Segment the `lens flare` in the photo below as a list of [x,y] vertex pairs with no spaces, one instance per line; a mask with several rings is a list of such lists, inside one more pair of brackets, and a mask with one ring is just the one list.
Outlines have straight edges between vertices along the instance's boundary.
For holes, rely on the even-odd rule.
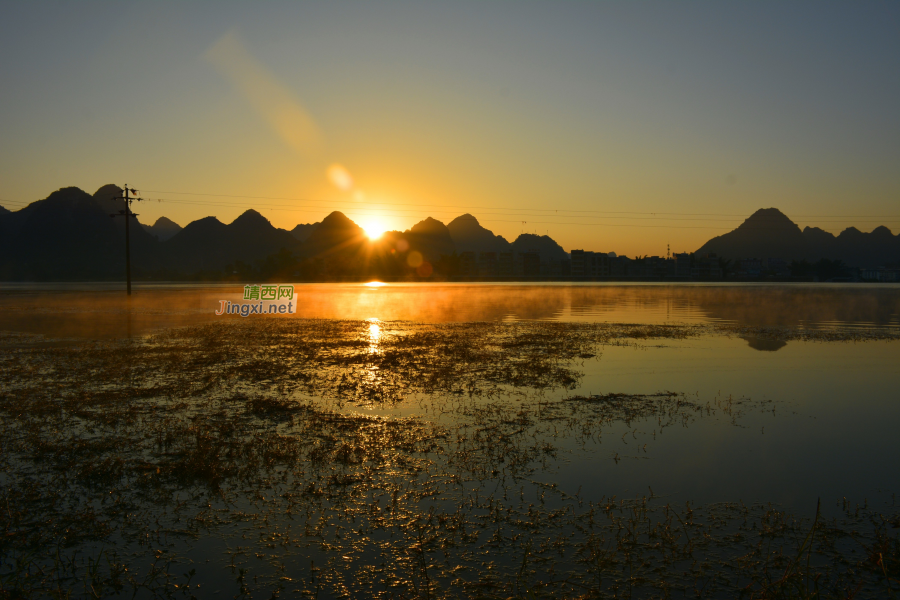
[[424,259],[421,253],[414,250],[409,253],[407,257],[407,262],[410,267],[416,268],[420,267],[423,263]]
[[418,276],[423,278],[427,278],[431,276],[433,272],[433,267],[429,262],[425,261],[420,264],[416,269],[416,272]]
[[295,149],[310,155],[317,149],[320,136],[317,125],[311,116],[294,96],[290,89],[283,84],[261,63],[253,57],[235,30],[222,36],[207,50],[205,57],[233,87],[238,92],[242,95],[265,121],[275,134],[279,136],[284,142]]
[[346,192],[351,190],[354,186],[354,182],[352,177],[348,170],[342,165],[336,163],[329,166],[326,172],[328,178],[334,186],[341,190]]

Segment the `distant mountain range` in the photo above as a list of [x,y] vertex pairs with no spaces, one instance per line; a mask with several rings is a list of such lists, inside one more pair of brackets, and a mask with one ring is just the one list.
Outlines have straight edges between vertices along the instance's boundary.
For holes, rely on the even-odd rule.
[[711,239],[695,252],[699,255],[713,253],[726,258],[780,258],[787,261],[800,260],[817,261],[821,259],[840,260],[851,266],[875,266],[900,262],[900,235],[894,235],[887,227],[879,226],[869,233],[864,233],[853,227],[846,228],[836,236],[819,228],[807,227],[802,229],[776,208],[759,209],[733,231]]
[[[143,225],[135,218],[130,229],[132,264],[135,276],[157,278],[246,273],[248,267],[267,261],[286,265],[315,264],[317,276],[326,276],[332,268],[348,276],[363,274],[351,265],[363,257],[389,276],[403,276],[407,253],[418,252],[433,266],[466,252],[539,252],[542,263],[567,260],[567,252],[551,237],[524,233],[511,242],[483,227],[473,215],[463,214],[447,224],[429,217],[405,231],[388,231],[376,242],[369,242],[362,229],[338,210],[317,223],[299,224],[292,231],[276,228],[260,213],[249,209],[228,225],[211,216],[182,226],[162,216],[152,225]],[[91,195],[75,187],[61,189],[15,212],[0,207],[0,280],[97,280],[121,278],[124,268],[124,217],[109,218],[124,208],[120,187],[107,184]],[[696,252],[702,255],[713,253],[726,258],[840,259],[853,266],[871,266],[900,261],[900,238],[882,226],[867,234],[850,227],[837,236],[816,228],[801,229],[776,208],[758,210],[734,231],[712,239]]]
[[176,223],[165,217],[160,217],[152,226],[144,225],[143,227],[160,241],[166,241],[182,230],[183,228]]
[[[231,269],[236,272],[243,265],[252,265],[283,251],[298,259],[347,261],[364,254],[385,256],[417,251],[434,264],[443,257],[466,252],[538,251],[544,261],[565,259],[569,255],[550,237],[524,234],[511,243],[481,226],[474,216],[466,214],[455,219],[448,225],[429,217],[403,232],[390,231],[372,245],[359,226],[339,211],[332,212],[319,223],[299,224],[292,231],[276,228],[256,210],[248,210],[228,225],[211,216],[192,222],[183,227],[163,216],[152,225],[143,224],[135,217],[130,228],[132,265],[136,277],[149,276],[186,275]],[[108,279],[121,277],[124,270],[124,217],[111,217],[124,209],[121,187],[107,184],[91,195],[76,187],[64,188],[15,212],[0,208],[0,280]],[[140,215],[140,203],[132,207]]]

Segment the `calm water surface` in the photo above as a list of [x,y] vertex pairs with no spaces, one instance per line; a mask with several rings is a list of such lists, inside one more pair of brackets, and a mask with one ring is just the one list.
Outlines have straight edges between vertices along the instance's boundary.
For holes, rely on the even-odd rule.
[[[673,285],[519,284],[296,284],[298,318],[406,320],[424,322],[455,322],[511,320],[539,320],[642,323],[721,323],[754,326],[779,326],[809,328],[857,327],[900,330],[900,285],[714,285],[692,284]],[[63,284],[0,284],[0,330],[58,337],[122,337],[141,335],[157,329],[241,316],[215,317],[220,300],[242,301],[242,286],[228,283],[214,286],[194,284],[137,284],[130,300],[117,284]]]
[[[683,392],[699,403],[741,399],[761,403],[734,422],[720,414],[662,430],[653,419],[611,426],[601,439],[583,445],[561,437],[561,459],[539,476],[573,492],[579,487],[587,497],[635,497],[653,491],[683,501],[772,501],[808,514],[820,496],[829,507],[845,496],[852,502],[892,502],[900,471],[900,342],[777,342],[759,338],[716,335],[685,340],[666,340],[639,347],[605,347],[600,356],[585,361],[579,389],[547,393],[549,400],[572,394]],[[426,321],[542,320],[644,323],[712,323],[807,329],[870,329],[900,331],[900,286],[836,285],[506,285],[484,284],[423,285],[297,284],[298,317]],[[161,328],[239,318],[214,316],[220,300],[241,301],[241,286],[138,285],[128,301],[118,286],[85,284],[5,285],[0,295],[0,328],[7,346],[19,343],[23,335],[70,339],[70,343],[90,338],[140,336]],[[428,400],[420,398],[381,413],[430,415]]]

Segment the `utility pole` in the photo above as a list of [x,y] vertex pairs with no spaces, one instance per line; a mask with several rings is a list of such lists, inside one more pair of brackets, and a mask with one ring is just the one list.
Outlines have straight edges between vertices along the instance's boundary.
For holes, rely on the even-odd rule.
[[120,210],[118,214],[111,214],[109,217],[124,216],[125,218],[126,264],[127,295],[131,296],[131,280],[130,257],[130,246],[129,225],[131,217],[135,217],[138,215],[130,211],[130,206],[132,201],[141,201],[142,198],[129,196],[129,192],[136,196],[137,192],[135,189],[129,189],[126,183],[124,187],[124,195],[112,199],[121,199],[125,201],[125,210]]

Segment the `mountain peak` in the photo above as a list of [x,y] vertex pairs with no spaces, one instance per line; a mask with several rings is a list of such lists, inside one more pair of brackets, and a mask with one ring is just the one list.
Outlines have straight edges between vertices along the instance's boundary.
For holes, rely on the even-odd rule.
[[781,258],[788,259],[805,255],[807,242],[799,227],[777,208],[758,209],[740,225],[730,232],[711,239],[696,252],[701,255],[712,253],[732,259],[745,258]]
[[851,226],[846,228],[838,235],[838,239],[859,238],[865,234],[855,227]]
[[191,229],[215,227],[224,227],[225,225],[214,216],[208,216],[203,218],[193,221],[187,225],[184,229]]
[[87,197],[89,198],[85,192],[77,187],[71,186],[69,187],[61,188],[51,193],[44,201],[51,204],[60,203],[68,203],[82,201]]
[[781,211],[779,209],[774,207],[768,208],[761,208],[756,210],[748,219],[769,218],[778,218],[788,220],[790,219]]
[[160,216],[155,222],[152,227],[159,227],[170,228],[175,227],[181,230],[181,226],[164,216]]
[[869,233],[865,233],[852,226],[846,228],[837,236],[820,228],[807,226],[802,230],[777,208],[759,209],[733,231],[713,238],[697,250],[697,254],[714,253],[729,259],[754,258],[779,258],[787,260],[807,260],[814,261],[824,258],[831,260],[839,259],[853,266],[862,266],[894,261],[900,256],[900,237],[894,236],[887,227],[881,226]]
[[549,260],[565,260],[569,256],[561,246],[548,235],[542,235],[531,233],[522,233],[511,243],[511,249],[515,252],[523,252],[538,251],[542,262],[546,262]]
[[404,235],[413,248],[423,253],[429,261],[433,262],[439,260],[441,255],[449,255],[454,253],[457,249],[448,227],[442,222],[428,216],[427,218],[413,225]]
[[447,226],[442,222],[431,217],[427,217],[427,218],[413,225],[410,230],[412,233],[419,234],[449,234]]
[[871,233],[872,236],[879,239],[892,239],[894,236],[892,232],[888,227],[882,225],[875,228]]
[[448,230],[458,252],[470,251],[475,252],[496,252],[509,251],[510,245],[506,239],[483,227],[473,215],[466,213],[452,220],[447,226]]
[[468,225],[480,226],[480,224],[475,216],[468,213],[459,216],[452,220],[447,226],[449,227],[453,226]]
[[334,211],[322,220],[320,227],[326,229],[361,229],[357,224],[340,211]]
[[323,219],[321,223],[312,230],[307,238],[303,243],[303,252],[309,256],[322,256],[338,252],[352,251],[360,247],[367,239],[362,228],[350,219],[340,211],[334,211]]
[[182,230],[182,227],[173,221],[163,216],[158,218],[154,224],[150,226],[144,224],[144,228],[153,235],[157,236],[159,241],[166,241]]
[[123,191],[120,187],[114,184],[107,184],[100,187],[93,195],[94,198],[100,200],[112,200],[122,195]]
[[756,229],[762,228],[767,230],[782,229],[786,229],[800,233],[800,228],[789,218],[777,208],[767,208],[757,210],[740,225],[738,229],[749,227]]
[[271,227],[270,221],[254,209],[248,209],[233,221],[230,225],[233,226],[252,226],[256,227],[263,226],[267,226]]
[[317,223],[301,224],[296,225],[290,232],[295,238],[302,242],[307,240],[312,233],[322,222],[315,222]]

